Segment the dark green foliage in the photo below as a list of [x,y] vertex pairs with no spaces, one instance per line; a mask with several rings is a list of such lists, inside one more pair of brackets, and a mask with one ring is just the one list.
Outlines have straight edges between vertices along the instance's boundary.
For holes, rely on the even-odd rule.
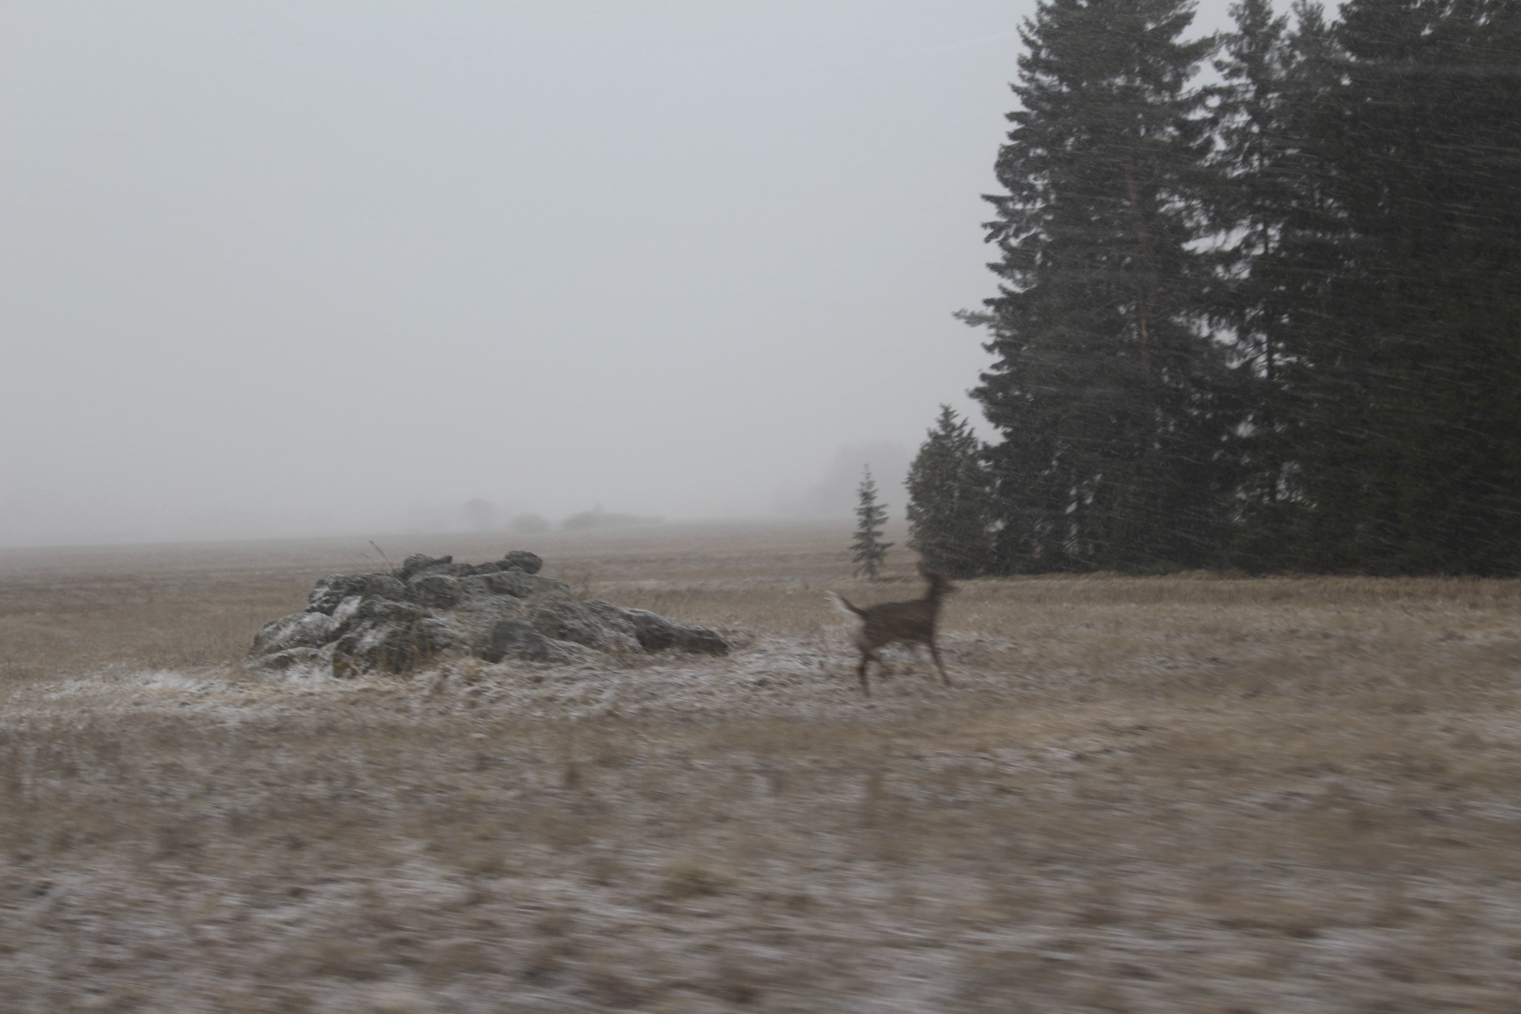
[[914,459],[907,477],[908,500],[907,515],[911,533],[910,544],[920,555],[923,568],[957,578],[973,577],[987,570],[991,559],[993,512],[988,479],[982,460],[984,446],[949,406],[943,406],[936,425]]
[[1209,214],[1217,232],[1228,238],[1217,252],[1217,280],[1209,301],[1210,320],[1230,338],[1243,414],[1238,446],[1241,460],[1233,523],[1224,551],[1230,563],[1251,570],[1269,569],[1281,561],[1291,524],[1303,505],[1297,457],[1303,420],[1292,383],[1303,352],[1295,336],[1294,311],[1308,301],[1307,289],[1325,275],[1332,250],[1319,238],[1329,217],[1323,194],[1312,177],[1314,158],[1296,139],[1307,135],[1306,119],[1331,84],[1331,37],[1315,6],[1296,7],[1296,30],[1289,32],[1287,17],[1275,17],[1267,0],[1244,0],[1232,8],[1238,30],[1222,39],[1222,56],[1214,63],[1224,82],[1216,90],[1215,123],[1219,144],[1211,160],[1217,176],[1209,196]]
[[852,544],[852,561],[858,565],[855,571],[857,575],[863,574],[870,580],[875,580],[888,549],[894,544],[882,542],[880,537],[887,518],[887,508],[877,502],[877,490],[869,470],[865,468],[858,492],[859,503],[856,509],[857,525]]
[[996,175],[1008,194],[989,198],[998,215],[987,227],[1002,259],[991,266],[1002,282],[999,295],[966,320],[990,327],[995,361],[973,393],[1004,440],[988,452],[1002,526],[997,539],[998,566],[1003,570],[1160,569],[1214,565],[1228,526],[1239,396],[1227,356],[1204,327],[1213,261],[1195,245],[1208,232],[1205,195],[1211,179],[1205,96],[1188,82],[1213,43],[1179,41],[1193,14],[1184,0],[1046,0],[1025,27],[1013,127],[999,155]]
[[[1280,56],[1265,89],[1277,105],[1265,119],[1266,157],[1255,163],[1241,157],[1233,167],[1259,197],[1235,222],[1260,221],[1267,239],[1251,258],[1239,301],[1245,345],[1277,356],[1277,370],[1258,369],[1258,458],[1242,493],[1244,507],[1234,555],[1246,567],[1382,573],[1514,573],[1521,568],[1521,6],[1493,0],[1352,0],[1329,30],[1303,7],[1298,35],[1277,44]],[[1238,11],[1243,35],[1256,22]]]
[[[1512,0],[1348,0],[1332,24],[1307,0],[1281,18],[1265,0],[1242,0],[1233,9],[1237,30],[1220,41],[1179,42],[1191,8],[1182,0],[1043,0],[1026,29],[1010,137],[998,156],[998,216],[988,229],[1000,248],[1000,294],[969,321],[990,327],[995,362],[974,393],[1003,439],[987,453],[996,493],[996,567],[1008,571],[1104,568],[1138,571],[1224,563],[1252,570],[1513,574],[1521,572],[1521,5]],[[1214,50],[1222,83],[1191,91],[1196,64]]]
[[1333,271],[1299,308],[1305,437],[1298,448],[1306,507],[1298,519],[1296,543],[1307,551],[1300,565],[1385,573],[1443,572],[1514,573],[1521,568],[1521,6],[1509,1],[1352,0],[1335,32],[1343,52],[1340,81],[1319,103],[1309,139],[1327,195],[1339,215],[1327,238],[1338,252]]

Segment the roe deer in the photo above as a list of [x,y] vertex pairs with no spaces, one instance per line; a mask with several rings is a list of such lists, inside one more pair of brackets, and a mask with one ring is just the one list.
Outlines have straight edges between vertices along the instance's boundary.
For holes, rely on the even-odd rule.
[[914,601],[884,603],[864,608],[855,606],[836,593],[827,592],[836,607],[854,618],[856,625],[851,638],[862,653],[858,674],[865,697],[870,695],[867,672],[868,661],[875,660],[882,664],[876,653],[881,648],[893,642],[927,645],[945,686],[952,686],[937,650],[935,640],[937,620],[942,596],[955,588],[945,576],[934,572],[920,571],[930,584],[923,598]]

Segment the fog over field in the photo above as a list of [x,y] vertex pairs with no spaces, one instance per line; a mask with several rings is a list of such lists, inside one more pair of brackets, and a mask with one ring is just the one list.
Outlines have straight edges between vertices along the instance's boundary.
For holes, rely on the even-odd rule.
[[[994,292],[981,230],[1020,46],[1017,30],[1032,0],[529,3],[75,2],[15,0],[0,13],[0,427],[0,546],[449,529],[500,525],[527,511],[555,520],[590,509],[675,518],[841,513],[861,455],[870,454],[895,515],[901,516],[901,471],[943,402],[977,417],[965,393],[988,360],[979,335],[951,317]],[[1205,0],[1195,30],[1227,28],[1226,0]]]

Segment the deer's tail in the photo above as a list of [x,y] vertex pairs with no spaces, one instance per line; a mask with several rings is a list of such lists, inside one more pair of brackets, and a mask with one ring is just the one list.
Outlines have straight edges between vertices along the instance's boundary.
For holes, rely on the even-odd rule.
[[837,610],[855,619],[865,617],[864,611],[850,603],[837,593],[830,591],[825,593]]

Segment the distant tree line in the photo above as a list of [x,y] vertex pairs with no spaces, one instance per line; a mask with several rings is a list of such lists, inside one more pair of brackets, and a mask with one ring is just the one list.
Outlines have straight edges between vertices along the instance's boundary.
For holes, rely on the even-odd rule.
[[[1184,0],[1044,0],[1024,28],[1011,129],[999,153],[989,241],[997,245],[998,294],[964,319],[987,329],[993,362],[973,391],[997,437],[985,446],[946,408],[909,472],[911,544],[949,574],[1238,567],[1250,571],[1521,574],[1521,4],[1513,0],[1348,0],[1334,21],[1303,0],[1282,17],[1264,0],[1238,2],[1232,34],[1185,42],[1193,7]],[[1213,60],[1219,80],[1199,83],[1204,61]]]

